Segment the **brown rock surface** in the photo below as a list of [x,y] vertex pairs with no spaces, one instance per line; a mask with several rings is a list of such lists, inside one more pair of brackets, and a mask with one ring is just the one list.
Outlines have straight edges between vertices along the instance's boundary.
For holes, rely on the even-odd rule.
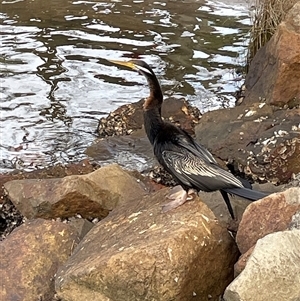
[[[130,134],[133,131],[142,128],[144,123],[143,116],[143,108],[144,98],[138,102],[121,106],[107,117],[103,118],[99,121],[98,130],[100,137],[114,136]],[[180,126],[189,132],[192,132],[195,124],[199,121],[200,113],[198,109],[189,105],[185,100],[173,98],[165,98],[162,108],[162,114],[163,118]]]
[[76,229],[76,230],[78,234],[79,239],[82,240],[82,239],[93,227],[94,225],[95,224],[85,219],[79,218],[77,218],[69,221],[69,225]]
[[209,149],[215,157],[229,163],[236,172],[242,172],[256,180],[266,180],[276,184],[285,183],[291,180],[294,174],[300,173],[300,109],[282,110],[276,110],[272,107],[264,103],[255,103],[248,107],[240,106],[229,109],[218,110],[206,113],[202,117],[201,122],[195,127],[196,140]]
[[0,269],[1,281],[0,300],[7,301],[19,301],[50,300],[54,295],[54,276],[58,267],[66,261],[79,241],[76,230],[66,224],[60,222],[39,219],[26,222],[10,234],[4,241],[0,242]]
[[268,104],[279,106],[286,104],[290,107],[294,107],[300,104],[300,46],[300,2],[297,2],[287,14],[284,22],[279,25],[275,33],[268,43],[258,51],[252,61],[245,81],[246,89],[244,103],[250,103],[259,101],[259,97],[265,98]]
[[187,203],[168,213],[162,213],[161,206],[167,201],[166,196],[168,189],[163,189],[140,200],[117,208],[108,217],[101,221],[88,233],[65,265],[61,268],[56,277],[56,288],[58,296],[65,300],[71,301],[84,300],[109,300],[113,301],[124,300],[181,300],[218,300],[227,284],[233,279],[233,264],[238,256],[235,244],[225,228],[221,227],[210,210],[198,199]]
[[255,247],[255,245],[250,248],[250,249],[240,256],[239,260],[235,263],[234,268],[234,273],[235,279],[245,268],[249,258],[253,251]]
[[90,173],[100,167],[96,164],[92,164],[89,160],[85,159],[80,162],[76,163],[71,163],[67,165],[63,165],[59,164],[41,169],[34,170],[29,172],[26,171],[16,170],[10,173],[0,174],[0,204],[4,199],[3,195],[5,195],[3,186],[6,182],[14,180],[27,179],[41,179],[56,178],[60,178],[71,175],[84,174]]
[[257,240],[267,235],[267,234],[288,229],[292,220],[293,215],[300,210],[300,187],[294,187],[282,192],[273,194],[261,200],[251,203],[246,209],[241,220],[237,234],[236,239],[239,249],[242,254],[254,246]]
[[145,188],[135,179],[117,165],[108,165],[97,170],[87,175],[74,176],[70,176],[60,179],[43,179],[39,180],[31,179],[10,181],[4,185],[10,199],[21,213],[26,217],[30,219],[40,217],[49,219],[58,217],[62,218],[71,217],[79,213],[83,218],[104,217],[114,208],[119,204],[124,202],[128,202],[145,194]]

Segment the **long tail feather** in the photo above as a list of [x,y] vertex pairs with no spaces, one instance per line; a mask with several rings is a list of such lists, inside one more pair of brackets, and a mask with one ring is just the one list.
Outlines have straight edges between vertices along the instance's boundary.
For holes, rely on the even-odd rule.
[[259,191],[252,190],[247,188],[241,188],[237,187],[239,188],[229,188],[223,189],[225,192],[236,195],[242,197],[251,201],[255,201],[263,198],[269,195],[268,193],[264,193]]

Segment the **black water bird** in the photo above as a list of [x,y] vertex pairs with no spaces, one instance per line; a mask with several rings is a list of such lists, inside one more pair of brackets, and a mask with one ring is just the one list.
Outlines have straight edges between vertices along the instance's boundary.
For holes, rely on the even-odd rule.
[[153,71],[148,64],[141,60],[134,59],[129,61],[120,61],[110,60],[110,62],[120,65],[126,66],[144,75],[148,82],[150,89],[150,94],[143,104],[144,118],[144,125],[147,136],[153,147],[155,155],[158,161],[174,178],[182,188],[173,193],[169,198],[174,200],[163,206],[163,210],[167,211],[177,207],[185,203],[189,195],[193,190],[209,192],[220,190],[225,202],[232,217],[234,220],[234,215],[232,207],[227,193],[236,195],[252,201],[265,197],[267,194],[250,189],[245,187],[244,183],[229,172],[220,167],[210,152],[204,147],[196,142],[190,135],[180,128],[170,123],[163,121],[161,114],[161,108],[163,101],[163,96],[161,88],[157,78]]

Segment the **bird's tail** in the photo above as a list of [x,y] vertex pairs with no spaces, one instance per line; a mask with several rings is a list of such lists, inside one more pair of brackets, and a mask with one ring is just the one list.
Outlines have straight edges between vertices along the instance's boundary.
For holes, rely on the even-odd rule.
[[263,198],[269,195],[270,194],[266,193],[249,189],[250,188],[245,188],[238,187],[234,188],[230,188],[222,189],[224,191],[230,194],[232,194],[242,197],[251,201],[255,201]]

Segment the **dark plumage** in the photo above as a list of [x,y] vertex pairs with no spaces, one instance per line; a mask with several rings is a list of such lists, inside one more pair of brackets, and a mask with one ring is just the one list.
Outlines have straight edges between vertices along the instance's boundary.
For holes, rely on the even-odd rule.
[[119,61],[110,61],[117,64],[126,66],[138,71],[147,78],[150,89],[150,95],[145,101],[143,106],[144,110],[144,125],[149,140],[153,146],[155,156],[159,162],[174,178],[182,187],[185,191],[176,193],[174,200],[164,206],[165,211],[175,208],[185,202],[190,189],[200,190],[208,192],[219,190],[225,201],[232,218],[234,218],[234,214],[229,200],[228,193],[237,195],[252,201],[257,200],[266,196],[266,194],[244,187],[243,183],[229,172],[220,167],[210,152],[200,144],[196,143],[194,139],[187,133],[183,130],[170,123],[163,121],[161,117],[161,108],[163,101],[163,95],[158,81],[153,71],[144,61],[138,60],[131,60],[127,62]]

